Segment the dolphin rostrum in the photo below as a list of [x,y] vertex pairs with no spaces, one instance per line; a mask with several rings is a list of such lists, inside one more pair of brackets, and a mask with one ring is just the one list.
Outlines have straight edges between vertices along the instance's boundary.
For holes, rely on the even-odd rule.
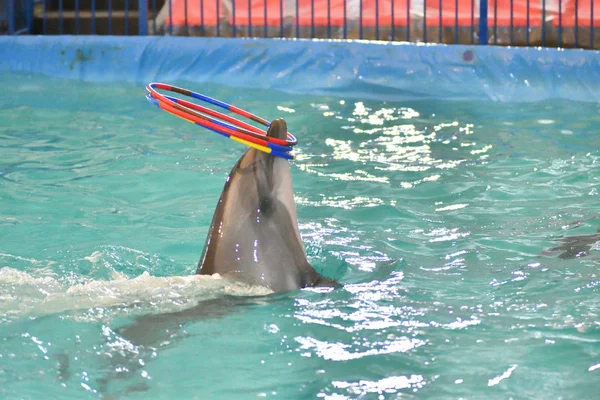
[[[310,286],[336,286],[335,282],[318,274],[307,260],[298,226],[289,162],[285,159],[254,149],[248,149],[242,156],[229,174],[217,205],[207,237],[206,244],[197,269],[198,274],[215,274],[250,284],[265,286],[275,292],[288,291]],[[267,136],[286,140],[287,134],[287,125],[283,119],[277,119],[270,124]]]

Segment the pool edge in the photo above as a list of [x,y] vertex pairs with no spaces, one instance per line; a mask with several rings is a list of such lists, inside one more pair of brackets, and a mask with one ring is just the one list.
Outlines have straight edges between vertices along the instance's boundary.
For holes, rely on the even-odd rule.
[[417,44],[382,42],[326,40],[195,38],[155,36],[137,37],[93,36],[2,36],[0,40],[0,72],[35,73],[54,77],[92,82],[133,82],[142,85],[152,81],[204,83],[209,82],[247,89],[262,88],[305,94],[328,94],[350,98],[386,100],[431,99],[458,100],[488,100],[504,102],[529,102],[556,98],[600,103],[600,51],[572,49],[528,48],[485,46]]

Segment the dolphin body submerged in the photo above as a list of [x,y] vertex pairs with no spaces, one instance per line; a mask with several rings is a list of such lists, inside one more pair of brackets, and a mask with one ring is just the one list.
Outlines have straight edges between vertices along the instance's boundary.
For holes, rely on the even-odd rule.
[[555,252],[558,252],[558,258],[566,260],[567,259],[581,258],[591,254],[593,250],[600,250],[600,228],[598,228],[597,233],[582,235],[568,236],[560,238],[556,246],[548,250],[544,255],[554,255]]
[[[287,160],[252,148],[246,151],[233,168],[229,175],[217,205],[207,237],[204,250],[198,265],[197,273],[211,275],[217,273],[223,277],[240,281],[253,285],[262,285],[276,292],[290,291],[311,286],[337,286],[335,282],[318,274],[307,260],[301,237],[299,232],[289,164]],[[272,121],[267,136],[285,140],[287,136],[287,125],[283,119]]]
[[[97,380],[99,391],[104,394],[117,390],[127,394],[132,391],[144,391],[148,389],[147,383],[140,379],[139,351],[152,352],[170,346],[180,338],[179,330],[187,323],[202,318],[215,318],[254,307],[285,299],[285,292],[312,286],[340,287],[337,282],[322,276],[307,261],[298,226],[289,165],[287,160],[250,148],[243,154],[230,173],[217,205],[198,266],[197,274],[211,275],[217,273],[221,276],[254,285],[264,286],[277,293],[253,296],[225,296],[214,299],[201,301],[193,307],[179,311],[138,316],[130,323],[115,329],[115,334],[136,346],[134,351],[124,352],[119,346],[110,358],[109,374]],[[283,119],[272,121],[267,136],[285,139],[287,135],[287,126]],[[66,376],[69,372],[69,363],[63,354],[58,354],[59,373]],[[123,388],[112,388],[119,382],[131,382]]]

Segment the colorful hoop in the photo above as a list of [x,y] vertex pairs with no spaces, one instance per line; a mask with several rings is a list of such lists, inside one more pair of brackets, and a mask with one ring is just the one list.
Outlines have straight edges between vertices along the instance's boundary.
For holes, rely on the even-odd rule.
[[266,131],[212,109],[181,99],[159,93],[157,89],[178,93],[214,105],[268,127],[271,126],[269,122],[244,110],[204,95],[185,89],[161,83],[149,83],[146,88],[148,93],[146,97],[151,103],[168,112],[183,119],[201,126],[236,141],[269,154],[287,159],[294,159],[294,155],[290,154],[297,142],[296,138],[291,133],[287,132],[287,140],[268,137]]

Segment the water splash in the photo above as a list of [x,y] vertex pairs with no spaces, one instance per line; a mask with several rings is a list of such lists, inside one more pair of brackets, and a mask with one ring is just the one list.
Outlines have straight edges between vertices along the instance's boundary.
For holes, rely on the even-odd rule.
[[[10,321],[29,316],[39,316],[58,313],[73,312],[72,318],[93,320],[100,317],[112,317],[120,315],[133,315],[149,313],[161,313],[179,311],[193,306],[199,302],[225,295],[244,296],[257,296],[273,293],[268,289],[223,279],[217,274],[212,276],[196,275],[162,277],[152,276],[147,270],[135,277],[130,277],[113,269],[111,279],[96,279],[88,277],[79,277],[75,283],[71,277],[60,276],[47,267],[36,268],[24,271],[9,267],[1,267],[0,273],[0,316],[5,321]],[[110,264],[111,256],[97,251],[84,258],[93,263]],[[38,265],[42,262],[36,260],[27,260]],[[140,251],[143,256],[148,256]]]

